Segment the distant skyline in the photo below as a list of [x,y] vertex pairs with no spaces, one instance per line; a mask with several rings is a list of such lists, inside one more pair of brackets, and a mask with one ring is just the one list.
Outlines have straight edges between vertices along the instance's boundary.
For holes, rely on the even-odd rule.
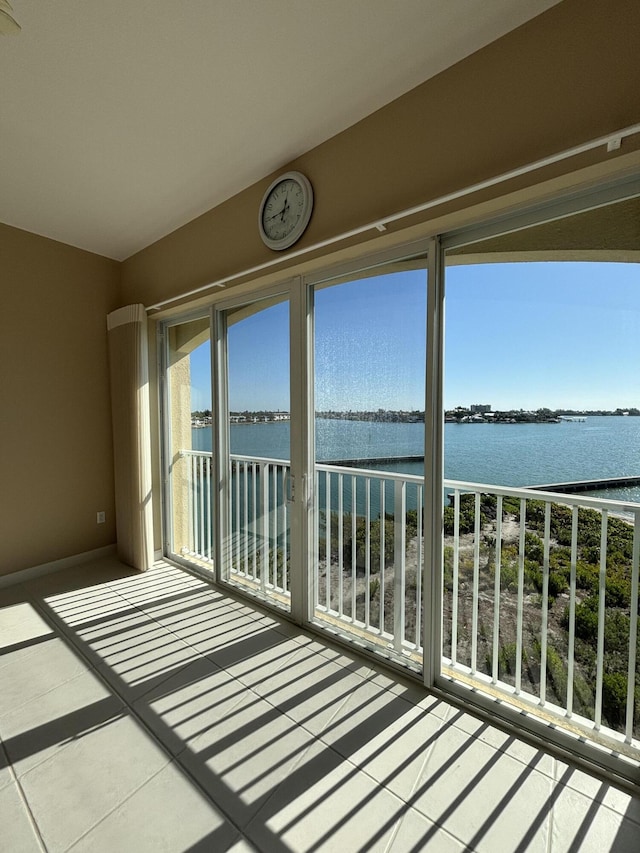
[[[640,264],[584,262],[541,262],[451,266],[446,269],[445,409],[485,402],[495,409],[614,409],[640,406],[640,376],[638,346],[640,339]],[[315,295],[316,377],[315,410],[358,411],[382,409],[424,410],[426,298],[426,272],[413,270],[318,289]],[[231,410],[289,410],[288,304],[281,302],[243,320],[229,328],[229,389]],[[211,408],[209,344],[192,353],[192,410]]]

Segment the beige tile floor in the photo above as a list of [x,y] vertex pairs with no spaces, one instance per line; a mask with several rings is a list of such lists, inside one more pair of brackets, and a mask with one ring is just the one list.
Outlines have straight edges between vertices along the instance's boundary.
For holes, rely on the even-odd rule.
[[629,794],[386,672],[375,664],[324,643],[273,615],[254,608],[163,562],[144,575],[132,574],[111,558],[0,591],[0,852],[28,851],[279,851],[486,851],[490,853],[582,851],[640,853],[640,801]]

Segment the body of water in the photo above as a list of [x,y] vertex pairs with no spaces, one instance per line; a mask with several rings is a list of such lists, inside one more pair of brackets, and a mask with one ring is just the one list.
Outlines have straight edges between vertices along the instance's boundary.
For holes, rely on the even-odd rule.
[[[587,417],[586,422],[564,422],[557,424],[445,424],[445,478],[516,487],[548,483],[640,475],[640,417]],[[316,448],[318,461],[423,456],[424,425],[416,423],[390,423],[319,419],[316,423]],[[231,453],[289,459],[289,421],[264,424],[230,425]],[[601,490],[591,494],[626,501],[640,501],[640,486],[611,490]],[[423,474],[422,463],[401,461],[366,467],[402,473]],[[194,429],[193,449],[211,450],[211,432],[207,429]]]

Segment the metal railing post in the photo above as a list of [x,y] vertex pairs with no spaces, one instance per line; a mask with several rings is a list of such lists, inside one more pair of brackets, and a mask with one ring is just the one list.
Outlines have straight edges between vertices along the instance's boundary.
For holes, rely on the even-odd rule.
[[406,485],[403,480],[397,479],[394,485],[394,611],[393,644],[396,652],[402,652],[405,630],[405,585],[406,563],[405,557],[406,549]]

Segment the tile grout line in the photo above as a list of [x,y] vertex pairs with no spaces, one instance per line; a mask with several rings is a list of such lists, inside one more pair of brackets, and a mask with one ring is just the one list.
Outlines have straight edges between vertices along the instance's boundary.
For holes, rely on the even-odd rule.
[[[349,700],[351,694],[348,694],[326,723],[321,733],[315,736],[304,724],[293,719],[285,712],[281,712],[296,724],[302,728],[318,741],[322,743],[323,747],[333,753],[339,758],[341,763],[346,763],[354,770],[365,775],[378,788],[386,790],[393,798],[406,805],[407,800],[394,792],[371,775],[366,768],[355,763],[350,758],[343,755],[322,739],[323,733],[330,727],[331,723]],[[362,683],[369,683],[379,687],[381,695],[388,692],[391,696],[396,696],[390,688],[375,684],[375,679],[378,673],[370,667],[368,675],[362,679]],[[429,748],[417,775],[416,780],[411,788],[410,797],[413,793],[419,782],[431,752],[435,747],[435,741]],[[384,852],[389,852],[403,820],[406,815],[401,815],[397,819]],[[292,770],[298,767],[311,747],[311,744],[300,756],[298,760],[292,766]],[[439,721],[437,731],[439,731],[446,721],[446,718],[436,717]],[[442,826],[443,831],[459,842],[460,840]],[[265,699],[274,709],[281,710],[269,700]],[[264,805],[277,793],[277,788],[268,799]],[[417,707],[414,703],[404,700],[412,707]]]
[[[552,801],[549,817],[546,849],[546,853],[552,853],[555,806],[555,801]],[[552,798],[555,791],[555,787],[560,784],[557,778],[557,758],[552,755],[552,762],[553,774],[552,778],[553,784],[551,794]]]
[[[178,756],[174,756],[170,749],[162,742],[160,738],[153,729],[137,712],[132,703],[113,686],[93,664],[80,644],[84,642],[72,632],[59,629],[62,634],[69,642],[91,669],[92,673],[97,676],[110,692],[122,701],[132,716],[168,758],[168,763],[163,766],[158,772],[164,769],[171,763],[175,763],[188,780],[240,835],[243,835],[243,830],[221,805],[215,802],[206,790],[192,774],[186,766],[179,760]],[[59,627],[52,620],[47,612],[41,609],[37,600],[34,600],[34,604],[45,620],[57,631]],[[137,610],[152,619],[154,618],[144,610],[134,605],[130,605],[130,602],[122,596],[120,596],[125,602],[131,606],[135,606]],[[185,644],[189,647],[193,649],[202,659],[209,660],[206,656],[189,644]],[[157,775],[157,772],[136,789],[137,790]],[[82,833],[84,834],[73,842],[74,846],[87,833]],[[117,808],[129,798],[128,797],[115,807]],[[185,750],[182,750],[180,755],[189,748],[185,744]],[[244,684],[242,686],[244,690],[249,690]],[[170,629],[166,629],[169,633],[173,633]],[[136,701],[144,697],[140,696]],[[156,623],[164,627],[161,623]],[[90,828],[93,829],[97,824]]]
[[[421,781],[428,763],[436,746],[438,738],[436,737],[429,747],[422,762],[408,796],[406,803],[410,802],[414,795]],[[420,815],[428,820],[441,831],[453,838],[462,844],[466,851],[473,852],[464,841],[452,833],[445,827],[435,821],[428,816],[417,810]],[[439,721],[436,732],[438,737],[445,723],[446,724],[452,709],[450,705],[444,718],[438,717]],[[400,825],[406,814],[399,821],[397,826],[393,834],[392,840],[395,840],[400,829]],[[391,841],[384,853],[390,853],[391,849]],[[454,722],[450,725],[456,727]],[[409,806],[412,810],[415,807]]]
[[[640,813],[636,816],[624,814],[614,806],[607,803],[603,799],[599,799],[595,796],[570,784],[569,781],[563,782],[557,778],[557,771],[555,771],[552,780],[555,786],[559,786],[564,789],[580,797],[587,799],[591,803],[597,803],[599,809],[604,809],[608,812],[614,815],[624,822],[630,822],[640,831]],[[624,787],[617,786],[614,782],[600,779],[599,777],[590,776],[588,772],[578,766],[573,765],[573,769],[577,772],[582,772],[593,780],[597,779],[600,782],[608,785],[610,789],[615,790],[631,797],[632,801],[636,799],[640,805],[640,795],[631,793]],[[554,762],[562,760],[566,763],[571,764],[571,762],[567,759],[559,759],[554,756]]]
[[[77,657],[80,662],[87,668],[73,676],[58,683],[54,686],[11,708],[11,712],[22,709],[36,701],[88,674],[92,674],[98,678],[109,692],[113,694],[111,687],[92,664],[88,657],[76,644],[66,631],[62,630],[53,622],[48,613],[41,608],[37,599],[36,600],[27,589],[25,597],[51,628],[53,634],[52,639],[59,639],[67,649]],[[15,772],[13,764],[3,744],[2,745],[10,770],[23,795],[23,799],[28,803],[26,796],[23,791],[19,778]],[[26,775],[48,761],[53,756],[48,756],[36,761],[23,775]],[[122,699],[116,692],[117,698]],[[65,748],[69,743],[60,748]]]
[[[25,597],[30,603],[39,613],[52,630],[52,635],[51,639],[57,639],[61,640],[65,648],[69,649],[69,644],[65,642],[66,632],[57,627],[48,616],[48,614],[40,608],[38,601],[28,591]],[[80,672],[59,682],[54,686],[35,695],[29,699],[19,704],[11,707],[10,712],[21,709],[40,698],[49,694],[60,687],[70,683],[79,677],[86,674],[86,672]],[[72,649],[70,651],[75,652],[81,663],[87,663],[87,657],[71,642]],[[0,714],[1,717],[6,714]],[[31,653],[28,657],[32,657]],[[32,653],[35,654],[37,650]]]
[[47,853],[48,849],[45,844],[38,825],[36,821],[23,788],[15,772],[13,765],[5,748],[4,742],[0,739],[0,748],[6,760],[10,775],[16,787],[16,789],[35,837],[43,853]]
[[[47,612],[37,607],[50,624],[59,631],[63,638],[67,639],[72,646],[88,664],[94,673],[98,675],[104,684],[134,712],[133,705],[116,687],[112,685],[100,671],[97,664],[93,662],[91,656],[99,658],[106,668],[111,669],[109,665],[101,656],[99,652],[92,648],[90,642],[80,638],[71,626],[67,626],[57,612],[54,616],[63,624],[57,625]],[[109,589],[113,592],[128,606],[149,619],[161,628],[184,644],[186,648],[192,649],[199,657],[206,657],[196,649],[177,635],[170,629],[163,625],[144,609],[132,603],[119,593]],[[135,701],[144,697],[144,693],[137,697]],[[160,681],[156,686],[160,686],[164,682]],[[166,680],[173,676],[169,675]],[[83,647],[88,647],[88,651]]]
[[[241,835],[243,835],[243,831],[230,816],[226,814],[225,810],[217,804],[213,802],[208,794],[192,776],[188,769],[182,763],[179,756],[174,756],[162,742],[146,722],[138,716],[137,712],[125,697],[119,694],[118,690],[105,680],[101,673],[98,672],[93,665],[86,657],[84,652],[76,646],[76,643],[85,643],[81,639],[76,636],[74,632],[69,631],[68,634],[65,630],[64,634],[72,645],[87,662],[93,672],[99,676],[101,680],[105,682],[108,689],[119,697],[130,711],[133,716],[144,726],[145,730],[149,731],[153,738],[160,746],[169,758],[169,764],[174,762],[187,777],[194,784],[200,789],[205,796],[234,828]],[[167,767],[166,763],[159,771],[148,779],[135,789],[122,801],[118,804],[107,814],[80,836],[74,840],[71,846],[66,850],[71,850],[76,844],[125,802],[159,773]],[[337,755],[341,761],[345,761],[358,772],[362,772],[372,780],[377,787],[384,787],[372,777],[370,775],[365,768],[362,768],[352,762],[333,749],[330,744],[324,744],[325,748],[329,749]],[[133,604],[118,592],[117,595],[125,601],[127,605],[134,607],[138,611],[153,621],[169,633],[177,637],[173,631],[160,623],[141,606]],[[429,748],[412,788],[412,794],[418,784],[431,753],[435,746],[435,742]],[[338,715],[340,711],[349,700],[348,694],[332,715],[325,725],[325,730],[330,725],[332,720]],[[298,723],[277,707],[268,699],[264,700],[272,707],[290,719],[294,724],[299,725],[307,731],[310,731],[302,724]],[[394,828],[389,845],[396,836],[402,822],[402,817],[399,817]],[[293,766],[295,768],[301,763],[311,746],[310,744],[299,757]],[[372,682],[375,677],[375,670],[370,670],[366,678],[362,678],[362,682]],[[248,692],[255,693],[252,689],[234,676],[233,677],[241,684],[243,689]],[[203,659],[210,660],[204,655],[189,643],[185,643],[191,648]],[[439,731],[446,720],[438,717],[439,721],[438,729]],[[391,791],[388,792],[401,802],[404,800]],[[390,692],[389,688],[381,687],[381,692]],[[274,796],[280,786],[270,795]],[[301,655],[303,651],[302,647],[298,652]],[[320,741],[322,737],[322,732],[318,737]],[[255,694],[258,698],[262,698],[259,694]],[[46,619],[47,614],[43,614]],[[313,732],[308,733],[313,736]],[[186,745],[184,749],[189,749]],[[179,636],[178,639],[183,640]],[[445,832],[449,833],[445,828]],[[267,803],[271,798],[270,796]]]
[[[82,660],[87,663],[89,670],[101,680],[106,686],[111,694],[115,694],[129,710],[134,718],[149,732],[154,740],[158,743],[165,753],[169,755],[169,764],[174,762],[191,782],[196,787],[203,792],[207,800],[215,806],[234,829],[238,832],[241,837],[245,837],[244,831],[238,827],[234,821],[230,818],[220,806],[213,802],[207,793],[191,775],[187,769],[183,767],[177,756],[175,756],[168,750],[142,718],[140,718],[130,702],[123,696],[119,693],[118,689],[112,686],[101,674],[79,644],[88,645],[85,641],[78,637],[71,628],[65,629],[53,623],[53,619],[49,617],[47,613],[42,611],[37,600],[33,602],[40,613],[44,616],[45,620],[49,625],[53,624],[54,636],[58,636],[62,635],[61,639],[66,640],[77,653]],[[144,608],[150,604],[136,604],[129,599],[119,591],[110,586],[108,582],[104,582],[106,587],[129,607],[141,614],[160,627],[170,635],[176,638],[195,652],[200,659],[209,660],[213,666],[218,666],[207,655],[202,653],[190,642],[181,637],[171,628],[165,625],[157,619]],[[423,761],[419,772],[412,788],[412,793],[415,791],[429,761],[435,747],[435,743],[430,745]],[[628,817],[623,814],[613,806],[602,801],[598,804],[614,814],[620,819],[630,821],[634,826],[638,824],[637,820],[633,817]],[[549,831],[547,839],[547,850],[550,851],[552,846],[552,831],[555,808],[552,805],[549,821]],[[116,809],[138,790],[167,767],[166,763],[159,771],[148,779],[112,810],[108,813],[110,814]],[[554,785],[562,784],[557,780],[557,761],[554,755],[553,760],[553,770],[551,776],[551,780]],[[391,849],[392,842],[397,836],[402,819],[400,817],[387,846],[387,851]],[[332,715],[330,719],[325,725],[325,729],[331,722],[344,706],[349,699],[348,695]],[[34,824],[35,831],[37,832],[37,837],[41,839],[40,835],[21,788],[20,785],[20,791],[31,819]],[[438,731],[440,731],[446,720],[450,715],[452,709],[448,709],[445,719],[439,718]],[[201,587],[197,586],[193,588],[196,591],[201,589],[206,591],[210,587],[204,580]],[[234,676],[233,677],[242,685],[243,689],[249,692],[254,692],[252,689]],[[305,750],[293,766],[298,766],[303,760],[308,750]],[[369,776],[366,770],[355,765],[352,765],[365,774],[379,785],[373,777]],[[362,681],[370,681],[374,676],[375,670],[371,670],[369,675]],[[509,756],[514,760],[526,766],[526,762],[516,756]],[[93,827],[74,841],[72,846],[76,846],[77,842],[95,827]],[[495,751],[507,754],[503,748],[494,746],[490,744]],[[279,711],[280,709],[267,698],[266,702]],[[81,673],[63,682],[65,684],[80,676]],[[304,725],[293,720],[291,721],[308,731]],[[346,760],[349,764],[353,763],[336,752],[342,760]],[[12,765],[9,765],[13,779],[15,776]],[[459,729],[468,737],[475,737],[461,729]],[[95,826],[102,822],[109,815],[105,815]],[[453,838],[457,837],[446,830],[443,830]],[[60,616],[55,613],[55,618],[63,622]],[[137,701],[147,694],[142,694],[135,700]],[[217,667],[220,669],[228,672],[225,667]],[[326,748],[333,749],[329,744],[325,744]],[[563,787],[570,788],[569,784],[563,784]],[[49,693],[51,691],[45,691],[41,696]],[[317,739],[321,739],[322,735],[319,735]],[[286,712],[280,712],[287,716]],[[31,594],[27,596],[31,599]],[[277,625],[273,630],[277,630]],[[283,633],[283,637],[288,636]],[[19,784],[16,777],[16,783]]]
[[[168,758],[168,762],[156,773],[150,777],[133,791],[130,796],[142,787],[159,773],[172,763],[175,763],[188,780],[239,834],[243,834],[242,830],[231,816],[227,814],[224,808],[213,800],[207,791],[191,773],[187,767],[179,760],[161,740],[150,725],[139,715],[131,703],[112,685],[107,680],[97,669],[79,646],[76,645],[76,641],[66,632],[62,632],[79,654],[88,664],[92,672],[106,687],[110,692],[123,702],[130,714]],[[97,823],[73,842],[74,845],[98,824]],[[41,610],[43,617],[51,624],[47,613]],[[126,797],[116,808],[123,804],[130,797]],[[26,795],[22,795],[27,804]],[[10,763],[9,765],[13,774],[13,768]],[[46,852],[47,850],[46,846],[42,848]],[[110,814],[116,809],[113,809],[108,813]],[[37,837],[41,837],[39,831]],[[104,818],[97,822],[101,823]],[[53,628],[57,629],[54,623]],[[39,604],[35,601],[36,606]],[[184,750],[188,749],[187,745]]]
[[[254,691],[239,678],[233,677],[237,679],[244,689],[267,702],[270,706],[297,725],[301,727],[313,737],[322,742],[324,747],[337,755],[341,762],[345,762],[349,765],[356,771],[365,775],[379,788],[383,788],[392,796],[400,802],[407,804],[407,800],[399,796],[389,789],[386,785],[382,785],[375,778],[371,776],[367,769],[356,764],[349,759],[338,752],[329,744],[325,743],[322,739],[322,734],[329,726],[349,700],[350,696],[346,696],[327,721],[321,733],[317,736],[312,733],[304,724],[297,721],[284,712],[268,698],[263,697]],[[415,791],[423,774],[432,752],[435,748],[435,741],[430,746],[418,772],[410,793],[409,800]],[[385,853],[389,853],[396,838],[405,815],[401,815],[397,820],[392,831],[389,841],[385,849]],[[367,676],[362,678],[362,682],[374,683],[374,680],[378,673],[375,669],[370,666],[366,660],[362,660],[367,667]],[[309,745],[298,758],[292,766],[292,770],[299,766],[310,749],[313,745]],[[447,829],[432,821],[437,826],[450,837],[463,844],[464,843]],[[450,708],[445,718],[438,717],[439,723],[436,731],[440,731],[450,713]],[[280,786],[279,784],[265,802],[261,808],[264,808],[267,804],[276,794]],[[393,693],[389,688],[381,686],[381,692]],[[331,662],[331,657],[324,655],[322,651],[318,653]],[[145,611],[142,611],[150,618],[155,620],[153,616]],[[168,628],[160,623],[163,628],[173,633],[172,629]],[[492,747],[496,752],[503,751],[497,748]],[[416,707],[414,703],[408,702],[411,706]],[[205,589],[208,585],[203,582]],[[129,600],[122,596],[129,604]],[[304,650],[301,647],[300,653]],[[468,733],[462,732],[468,736]],[[189,747],[185,747],[184,751]],[[206,655],[201,655],[206,658]]]
[[94,824],[76,838],[64,849],[63,853],[67,853],[73,849],[79,842],[98,827],[109,817],[120,808],[139,791],[169,767],[174,762],[171,756],[169,761],[141,783],[130,791],[131,792],[106,813]]
[[[309,744],[301,753],[291,766],[291,772],[300,766],[308,752],[312,749],[315,743],[321,742],[324,748],[329,750],[337,756],[341,763],[346,761],[353,769],[364,773],[362,769],[333,749],[330,744],[326,744],[322,739],[322,733],[315,735],[306,726],[293,718],[283,711],[269,699],[254,691],[252,687],[244,683],[241,678],[232,674],[225,667],[219,667],[242,686],[243,691],[254,696],[259,700],[263,701],[293,724],[302,729],[314,739],[314,743]],[[350,698],[348,693],[338,707],[327,721],[323,731],[329,726]],[[281,781],[262,805],[259,810],[264,809],[278,791],[285,780]],[[363,683],[370,681],[375,677],[376,672],[369,667],[367,677],[361,679]],[[296,649],[291,649],[294,657],[298,656],[302,657],[306,646],[300,646]],[[175,758],[181,768],[183,767],[180,757],[188,748],[185,744],[185,749]],[[245,838],[244,830],[239,827],[225,815]],[[292,639],[284,633],[282,636],[287,640]],[[400,800],[393,792],[389,792],[396,798]],[[206,659],[211,660],[205,655],[201,656]],[[382,787],[378,783],[373,780],[378,787]],[[319,651],[315,653],[323,657]],[[324,658],[330,662],[332,662],[330,658]],[[384,691],[388,688],[380,688]],[[217,808],[223,809],[215,804]],[[184,768],[187,773],[188,769]]]
[[[82,676],[88,673],[85,671],[72,676],[59,682],[54,686],[35,695],[29,699],[17,705],[12,706],[9,711],[0,714],[0,719],[9,713],[20,710],[43,697],[47,696],[54,691],[66,685]],[[81,659],[82,664],[86,662]]]
[[[435,747],[436,740],[429,746],[415,778],[414,782],[410,789],[408,798],[404,801],[406,805],[413,796],[422,777],[431,752]],[[406,812],[398,821],[385,849],[385,853],[390,853],[393,844],[400,830],[401,824],[406,816]],[[445,721],[439,718],[440,722],[437,728],[438,733]],[[411,805],[409,808],[413,808]]]
[[[227,668],[215,663],[207,654],[202,652],[193,645],[187,640],[180,636],[171,628],[158,621],[153,615],[135,605],[132,604],[125,596],[118,592],[117,594],[130,604],[141,610],[141,612],[169,633],[171,634],[195,652],[201,658],[208,661],[218,669],[227,673],[241,684],[244,689],[250,689],[243,681],[228,670]],[[213,587],[202,579],[201,586],[193,587],[195,589],[201,589],[204,591],[215,591]],[[264,700],[273,707],[279,710],[273,703],[268,700]],[[283,638],[287,640],[292,639],[285,634],[282,634]],[[301,646],[297,651],[302,652],[305,646]],[[136,701],[144,697],[144,692]],[[288,715],[283,712],[279,712],[291,719]],[[272,629],[277,633],[279,633],[276,627]],[[185,574],[189,575],[189,573],[185,571]],[[256,693],[257,697],[261,695]],[[304,731],[308,731],[306,727]],[[293,720],[294,724],[297,721]],[[339,709],[335,711],[338,713]],[[255,693],[252,689],[251,692]]]

